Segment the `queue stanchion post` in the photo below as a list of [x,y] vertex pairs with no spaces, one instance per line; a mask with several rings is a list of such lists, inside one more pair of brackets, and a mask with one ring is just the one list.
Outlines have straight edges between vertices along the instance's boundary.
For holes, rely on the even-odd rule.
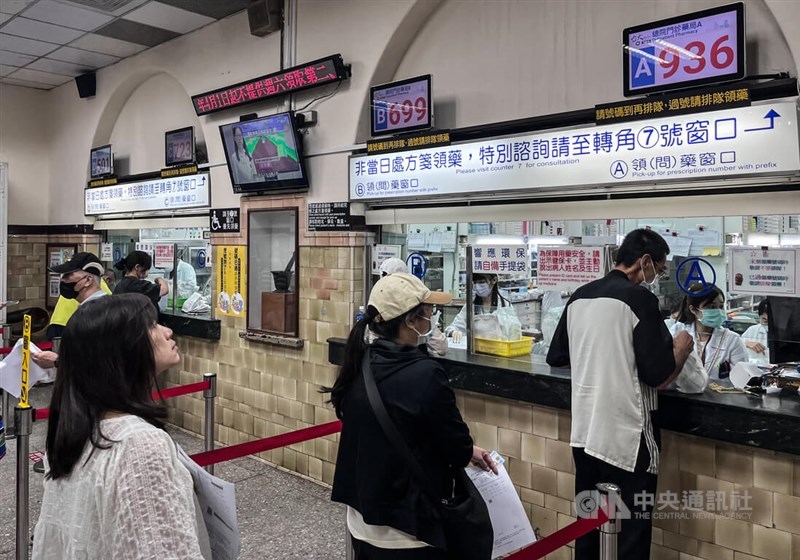
[[16,560],[28,560],[29,542],[29,459],[29,437],[31,433],[33,408],[26,406],[16,406],[15,411],[17,431],[16,484]]
[[[209,372],[204,374],[204,380],[208,382],[209,386],[204,390],[203,395],[205,403],[205,418],[204,451],[210,451],[214,450],[215,403],[217,391],[217,374]],[[207,465],[205,468],[208,473],[214,475],[214,465]]]
[[600,544],[600,560],[617,560],[618,556],[618,536],[621,530],[621,520],[618,515],[617,506],[620,502],[621,498],[621,490],[619,486],[611,483],[600,483],[596,485],[600,499],[599,506],[608,514],[608,520],[600,526],[599,530]]

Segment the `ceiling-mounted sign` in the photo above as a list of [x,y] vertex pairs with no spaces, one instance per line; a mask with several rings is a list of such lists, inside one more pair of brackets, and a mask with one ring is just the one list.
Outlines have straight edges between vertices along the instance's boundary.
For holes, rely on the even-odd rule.
[[745,75],[745,59],[744,4],[737,3],[623,29],[623,67],[625,96],[638,95],[740,79]]
[[730,293],[743,294],[784,296],[798,296],[797,276],[800,272],[798,268],[798,249],[792,248],[772,248],[766,249],[753,247],[747,248],[731,248],[730,254],[731,282],[729,289]]
[[348,231],[351,229],[350,202],[328,202],[326,203],[308,203],[307,216],[308,224],[307,222],[308,231],[312,232],[316,231],[320,232],[325,231]]
[[111,186],[85,189],[85,215],[96,215],[177,210],[208,207],[210,203],[210,175],[206,172],[194,175],[118,184]]
[[210,229],[212,233],[236,233],[240,232],[240,208],[227,208],[223,209],[210,209]]
[[378,86],[370,87],[371,111],[371,136],[376,136],[399,133],[428,128],[432,127],[431,80],[431,74],[421,76]]
[[795,172],[800,171],[800,148],[798,142],[797,108],[794,102],[776,102],[749,107],[621,124],[590,127],[516,136],[392,154],[351,156],[349,163],[350,198],[354,201],[450,196],[611,184],[650,183],[665,181]]
[[209,114],[222,110],[293,93],[322,85],[339,82],[348,78],[349,74],[340,54],[336,54],[284,70],[212,91],[192,96],[192,103],[198,116]]

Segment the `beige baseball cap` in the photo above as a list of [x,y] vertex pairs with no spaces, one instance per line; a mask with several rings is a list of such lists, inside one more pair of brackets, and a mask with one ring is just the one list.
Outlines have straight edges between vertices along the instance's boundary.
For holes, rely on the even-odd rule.
[[452,297],[449,293],[432,291],[417,277],[407,273],[395,273],[380,279],[374,286],[369,296],[369,304],[378,310],[379,316],[374,320],[378,322],[391,320],[400,316],[422,303],[442,305],[452,302]]

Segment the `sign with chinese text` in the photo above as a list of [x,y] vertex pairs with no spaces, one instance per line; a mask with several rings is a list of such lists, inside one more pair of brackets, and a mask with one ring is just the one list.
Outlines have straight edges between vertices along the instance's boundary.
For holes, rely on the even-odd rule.
[[341,81],[348,78],[348,73],[340,54],[336,54],[288,69],[205,93],[192,96],[192,103],[198,116],[209,114],[222,110],[293,93],[310,88]]
[[513,274],[527,271],[529,266],[529,253],[526,245],[479,245],[473,247],[472,274],[481,273]]
[[247,248],[243,246],[217,246],[216,251],[216,306],[217,314],[239,317],[244,315],[246,311],[246,289],[247,285],[246,268],[247,259],[246,254]]
[[174,244],[156,244],[154,247],[154,267],[163,269],[165,268],[172,269],[174,262]]
[[380,268],[384,261],[390,258],[401,258],[402,251],[402,247],[399,245],[373,244],[372,249],[372,274],[378,275],[381,273]]
[[328,202],[326,203],[308,203],[307,220],[307,228],[309,232],[320,231],[349,231],[351,226],[350,213],[350,202]]
[[623,31],[624,58],[623,63],[624,85],[624,95],[629,96],[744,78],[744,7],[742,2],[628,28]]
[[731,270],[729,291],[738,294],[770,295],[779,296],[798,296],[797,284],[798,266],[797,249],[765,249],[753,247],[749,248],[731,248]]
[[210,203],[210,175],[206,172],[200,174],[171,178],[166,178],[130,183],[124,183],[107,187],[89,188],[85,190],[85,215],[98,215],[155,211],[164,211],[208,207]]
[[367,153],[372,154],[383,153],[393,151],[401,151],[413,149],[438,147],[450,145],[450,135],[449,131],[440,132],[394,138],[386,140],[367,141]]
[[101,243],[100,260],[107,262],[113,260],[113,243]]
[[576,246],[562,245],[560,246],[539,246],[538,251],[538,262],[537,287],[544,290],[565,290],[572,291],[585,284],[603,277],[605,273],[604,247]]
[[198,168],[195,164],[190,166],[179,167],[164,169],[162,169],[160,173],[162,178],[174,177],[179,176],[190,174],[197,174]]
[[350,160],[350,199],[354,201],[431,197],[552,189],[562,187],[659,182],[673,180],[702,179],[778,173],[796,173],[800,168],[800,149],[798,142],[797,108],[794,102],[775,102],[756,106],[637,122],[522,135],[453,145],[445,149],[435,148],[392,154],[352,156]]
[[227,208],[223,209],[214,209],[210,210],[210,229],[212,233],[235,233],[240,232],[240,208]]
[[596,105],[595,123],[604,124],[615,122],[623,122],[690,113],[695,113],[749,106],[751,102],[750,89],[739,85],[720,88],[697,90],[686,93],[660,96],[608,104]]
[[410,131],[431,127],[432,121],[431,98],[431,75],[425,75],[383,85],[370,87],[371,101],[371,136],[377,136]]
[[91,188],[104,186],[115,185],[118,183],[118,179],[115,177],[112,178],[98,179],[90,181],[87,185]]

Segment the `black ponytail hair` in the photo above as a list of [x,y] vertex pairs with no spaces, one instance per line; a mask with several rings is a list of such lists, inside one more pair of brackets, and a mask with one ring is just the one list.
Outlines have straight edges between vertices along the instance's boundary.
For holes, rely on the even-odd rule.
[[689,294],[684,297],[679,316],[677,321],[686,324],[693,324],[697,319],[695,315],[691,312],[690,307],[700,308],[703,305],[714,301],[721,295],[725,299],[724,292],[714,284],[710,292],[702,295],[694,295],[707,291],[706,285],[697,282],[690,285],[688,289]]
[[415,317],[423,314],[423,303],[419,305],[398,317],[388,321],[374,322],[380,312],[373,306],[368,306],[364,315],[354,326],[349,335],[344,350],[344,362],[332,387],[321,386],[320,392],[331,394],[329,402],[333,405],[338,419],[342,418],[342,407],[345,396],[353,384],[361,375],[362,363],[369,346],[367,339],[367,329],[371,330],[380,337],[391,340],[396,339],[400,332],[400,328],[407,317]]
[[124,271],[125,275],[133,271],[138,264],[143,270],[149,270],[152,266],[152,257],[144,251],[134,250],[129,253],[126,257],[115,263],[114,267],[118,270]]

